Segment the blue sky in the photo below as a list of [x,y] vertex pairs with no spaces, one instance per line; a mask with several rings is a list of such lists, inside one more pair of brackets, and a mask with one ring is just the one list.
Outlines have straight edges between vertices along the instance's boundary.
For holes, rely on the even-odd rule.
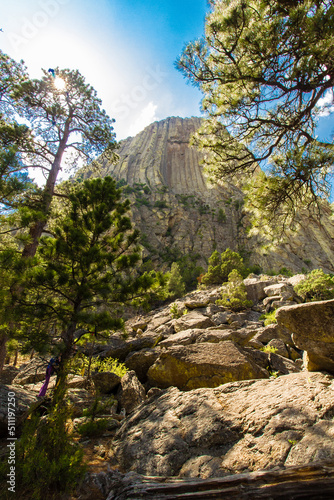
[[188,84],[183,77],[174,67],[174,62],[187,42],[201,36],[204,30],[205,15],[208,9],[207,0],[167,0],[163,1],[113,0],[1,0],[1,19],[0,48],[16,60],[24,60],[32,77],[41,77],[41,68],[56,67],[78,69],[97,91],[109,116],[116,119],[114,127],[118,140],[137,133],[150,123],[171,116],[199,116],[201,93]]
[[[187,83],[181,74],[174,68],[174,62],[186,43],[201,36],[204,31],[205,15],[208,11],[207,0],[7,0],[0,0],[1,11],[0,26],[3,30],[0,34],[0,48],[16,60],[24,59],[32,77],[41,77],[41,67],[46,69],[56,67],[78,69],[95,88],[108,114],[117,120],[114,127],[118,140],[137,133],[150,123],[171,116],[199,116],[201,95],[199,91]],[[334,130],[333,112],[330,116],[321,118],[318,132],[320,137],[329,140]]]

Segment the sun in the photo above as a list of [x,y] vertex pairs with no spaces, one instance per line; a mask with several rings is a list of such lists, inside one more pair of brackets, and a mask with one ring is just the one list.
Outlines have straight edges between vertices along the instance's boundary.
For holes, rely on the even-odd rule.
[[65,89],[66,85],[65,81],[61,78],[60,77],[56,77],[54,81],[54,84],[57,89],[57,90],[61,91]]

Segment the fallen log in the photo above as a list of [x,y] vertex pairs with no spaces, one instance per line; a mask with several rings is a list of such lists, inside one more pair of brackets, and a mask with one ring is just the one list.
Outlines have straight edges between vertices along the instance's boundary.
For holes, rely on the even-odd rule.
[[334,500],[334,462],[294,467],[288,467],[284,469],[237,474],[219,478],[203,479],[180,479],[140,476],[133,477],[133,481],[126,481],[123,488],[118,488],[115,496],[109,497],[115,500],[138,500],[143,499],[166,500],[189,499],[187,500],[225,499],[256,500],[260,499],[295,500]]

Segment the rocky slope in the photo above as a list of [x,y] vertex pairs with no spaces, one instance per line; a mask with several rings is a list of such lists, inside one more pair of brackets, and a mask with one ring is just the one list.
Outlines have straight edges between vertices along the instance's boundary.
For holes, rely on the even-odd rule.
[[[176,480],[175,491],[195,495],[188,498],[199,498],[192,487],[208,492],[201,498],[219,498],[227,484],[235,487],[235,498],[295,498],[297,494],[308,494],[307,484],[313,487],[314,496],[300,496],[300,498],[331,498],[333,482],[334,444],[334,300],[303,304],[292,288],[303,276],[285,277],[252,276],[244,281],[253,308],[236,313],[215,303],[219,295],[220,287],[197,290],[176,301],[179,317],[173,317],[169,305],[127,321],[127,339],[121,333],[112,335],[108,344],[95,349],[95,355],[116,357],[124,362],[130,371],[120,379],[112,373],[92,377],[95,384],[105,398],[115,397],[115,403],[103,418],[108,419],[108,431],[103,441],[95,444],[96,453],[113,469],[88,478],[83,487],[86,491],[79,498],[103,498],[114,499],[139,498],[138,491],[147,492],[147,498],[154,498],[154,494],[167,499],[173,490],[170,480]],[[45,371],[45,363],[36,358],[20,370],[5,370],[0,399],[5,401],[8,391],[15,391],[18,403],[17,414],[21,419],[30,404],[35,402]],[[69,381],[69,394],[74,410],[73,426],[83,421],[82,410],[91,404],[92,396],[84,387],[85,379],[77,376]],[[278,323],[265,326],[260,318],[261,312],[275,310]],[[0,412],[0,431],[5,436],[7,428],[5,412]],[[281,492],[291,491],[280,497],[274,487],[284,482]],[[261,490],[261,477],[265,479],[268,491]],[[230,474],[243,474],[238,478],[231,478]],[[165,489],[156,481],[167,482]],[[202,483],[186,482],[197,478]],[[94,484],[95,492],[87,495]],[[298,480],[306,483],[298,487]],[[317,492],[317,483],[322,493]]]
[[148,253],[153,253],[156,262],[170,261],[181,255],[198,255],[202,265],[215,249],[222,251],[229,247],[249,257],[252,265],[258,264],[266,272],[286,267],[295,272],[299,272],[303,269],[322,268],[328,272],[334,272],[334,224],[330,218],[330,211],[323,213],[320,221],[306,215],[301,218],[301,227],[275,247],[262,235],[248,237],[249,224],[243,209],[243,194],[237,186],[227,182],[220,186],[213,186],[208,183],[201,168],[201,154],[193,147],[189,147],[189,138],[200,125],[200,118],[185,119],[172,117],[151,124],[135,137],[126,139],[120,143],[119,155],[120,159],[116,165],[104,164],[102,175],[111,175],[125,185],[125,193],[132,201],[133,219],[143,234],[142,242]]

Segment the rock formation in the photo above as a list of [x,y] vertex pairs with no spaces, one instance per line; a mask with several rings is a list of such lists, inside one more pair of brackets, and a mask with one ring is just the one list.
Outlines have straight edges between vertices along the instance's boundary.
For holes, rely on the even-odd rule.
[[277,319],[280,324],[288,328],[292,332],[292,338],[296,347],[306,352],[306,367],[309,371],[326,370],[334,373],[334,300],[321,301],[280,308],[277,312]]
[[321,267],[327,272],[334,272],[334,253],[333,249],[334,225],[330,218],[330,210],[317,220],[306,214],[301,217],[301,227],[274,247],[269,240],[260,234],[252,237],[248,236],[249,222],[243,208],[243,193],[237,186],[229,182],[214,186],[209,183],[203,173],[201,165],[202,156],[196,148],[188,146],[190,137],[200,125],[200,118],[185,119],[172,117],[152,124],[134,137],[121,141],[119,151],[119,162],[115,165],[104,163],[102,175],[111,175],[125,186],[124,194],[131,199],[133,219],[142,233],[142,242],[148,253],[153,254],[157,265],[182,255],[198,255],[198,262],[204,264],[215,248],[222,253],[227,247],[249,256],[251,264],[260,266],[266,272],[271,269],[289,268],[294,272]]
[[252,380],[225,384],[215,388],[208,388],[182,392],[173,386],[156,397],[150,398],[125,420],[115,437],[110,452],[111,463],[117,463],[123,471],[131,470],[146,475],[157,476],[199,477],[204,478],[224,476],[232,472],[246,472],[290,465],[302,465],[334,457],[334,423],[332,418],[334,411],[334,378],[320,373],[301,372],[267,380]]
[[[173,491],[188,498],[299,498],[330,499],[334,482],[334,401],[333,300],[303,304],[292,288],[304,276],[252,276],[243,281],[254,306],[238,313],[215,303],[221,290],[219,286],[194,291],[177,300],[173,309],[166,305],[139,317],[133,317],[126,322],[126,331],[111,336],[109,344],[95,348],[95,355],[116,357],[131,370],[121,378],[108,374],[94,376],[94,381],[108,407],[103,404],[97,419],[105,421],[106,436],[109,440],[104,452],[108,472],[88,476],[82,488],[91,489],[91,496],[82,494],[81,498],[138,499],[138,492],[148,498],[171,498]],[[36,357],[20,370],[12,384],[1,388],[1,399],[5,403],[9,390],[17,394],[17,415],[24,416],[31,404],[40,404],[37,395],[42,383],[37,376],[40,360]],[[83,377],[75,377],[69,381],[69,398],[74,412],[72,424],[74,429],[86,421],[87,408],[93,404],[93,395],[81,386]],[[279,321],[275,324],[264,325],[261,313],[274,310]],[[0,435],[7,436],[6,410],[0,413]]]

